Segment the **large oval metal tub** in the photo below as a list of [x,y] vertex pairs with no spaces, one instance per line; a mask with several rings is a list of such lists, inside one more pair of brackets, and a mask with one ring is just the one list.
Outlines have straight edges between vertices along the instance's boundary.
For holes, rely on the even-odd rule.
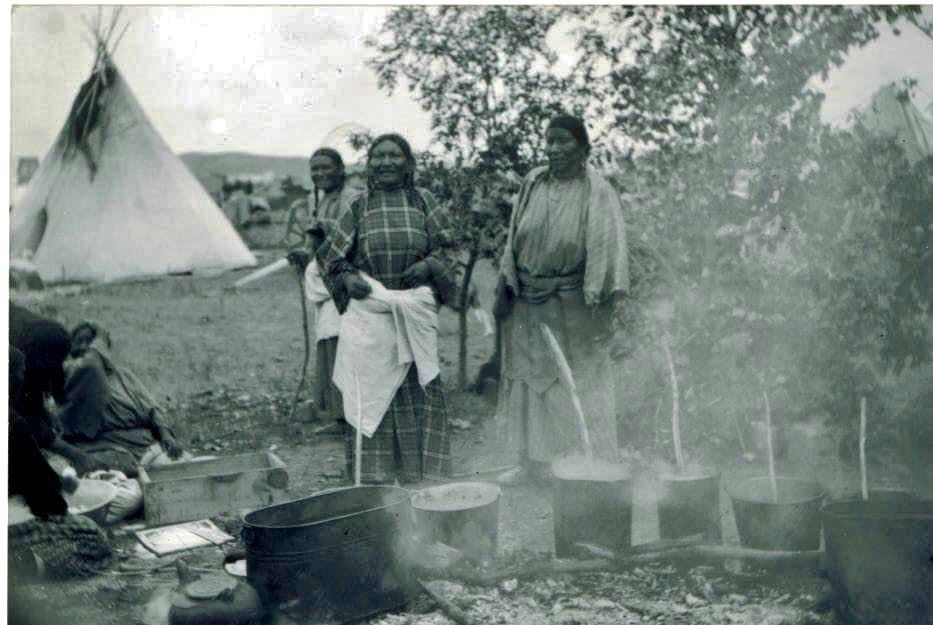
[[341,622],[359,619],[404,605],[416,587],[403,562],[404,542],[408,538],[411,521],[410,492],[402,488],[387,486],[362,486],[330,490],[302,499],[261,509],[247,515],[244,520],[243,537],[246,549],[247,578],[258,591],[267,609],[292,600],[298,600],[301,612],[318,619],[329,619]]

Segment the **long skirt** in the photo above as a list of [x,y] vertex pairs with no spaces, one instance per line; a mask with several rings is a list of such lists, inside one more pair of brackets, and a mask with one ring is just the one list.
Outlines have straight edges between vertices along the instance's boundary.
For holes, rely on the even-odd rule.
[[545,323],[554,335],[569,365],[582,406],[590,444],[595,456],[611,461],[618,461],[617,418],[613,367],[609,357],[605,331],[609,322],[608,313],[603,309],[586,307],[581,290],[555,294],[541,304],[532,304],[520,298],[516,300],[509,316],[503,323],[503,358],[497,420],[500,444],[512,461],[529,460],[548,463],[562,454],[584,451],[584,434],[568,388],[561,379],[556,358],[544,339],[541,327]]
[[[450,434],[445,394],[440,379],[435,379],[424,388],[419,384],[416,366],[412,365],[411,369],[392,400],[382,421],[371,438],[362,437],[361,477],[362,483],[393,483],[396,479],[403,484],[417,483],[425,479],[443,479],[451,474]],[[354,480],[355,439],[356,430],[352,427],[346,427],[346,458],[349,477]]]
[[319,411],[326,412],[330,419],[340,421],[344,419],[343,412],[342,395],[332,380],[337,349],[337,336],[317,341],[316,349],[316,360],[317,382],[315,393],[315,402]]

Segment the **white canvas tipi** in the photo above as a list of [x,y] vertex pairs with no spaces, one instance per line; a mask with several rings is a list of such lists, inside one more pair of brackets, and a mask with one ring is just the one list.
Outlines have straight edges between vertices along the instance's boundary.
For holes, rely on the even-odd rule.
[[152,125],[112,61],[103,37],[98,36],[96,60],[90,77],[82,86],[61,132],[10,216],[12,258],[30,256],[44,282],[81,281],[100,282],[186,271],[225,269],[256,265],[256,259],[217,206]]

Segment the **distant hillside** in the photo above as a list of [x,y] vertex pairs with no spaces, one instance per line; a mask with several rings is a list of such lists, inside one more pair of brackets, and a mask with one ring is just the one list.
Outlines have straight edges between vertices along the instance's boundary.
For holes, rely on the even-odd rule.
[[310,185],[307,157],[290,157],[268,156],[237,152],[208,153],[196,152],[189,152],[178,155],[188,168],[207,190],[212,193],[220,190],[221,182],[220,176],[228,176],[240,174],[261,174],[271,171],[278,176],[289,175],[298,180],[306,187]]

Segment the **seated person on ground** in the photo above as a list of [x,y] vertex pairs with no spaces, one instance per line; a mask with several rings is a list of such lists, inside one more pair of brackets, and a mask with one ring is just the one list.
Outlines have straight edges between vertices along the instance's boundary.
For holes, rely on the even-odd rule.
[[108,334],[97,325],[89,322],[81,322],[72,332],[72,361],[68,362],[64,392],[65,398],[58,415],[64,439],[109,469],[116,469],[131,477],[138,475],[138,465],[146,466],[164,452],[171,460],[181,459],[184,452],[165,420],[160,407],[142,383],[131,371],[115,363],[110,353],[110,340]]

